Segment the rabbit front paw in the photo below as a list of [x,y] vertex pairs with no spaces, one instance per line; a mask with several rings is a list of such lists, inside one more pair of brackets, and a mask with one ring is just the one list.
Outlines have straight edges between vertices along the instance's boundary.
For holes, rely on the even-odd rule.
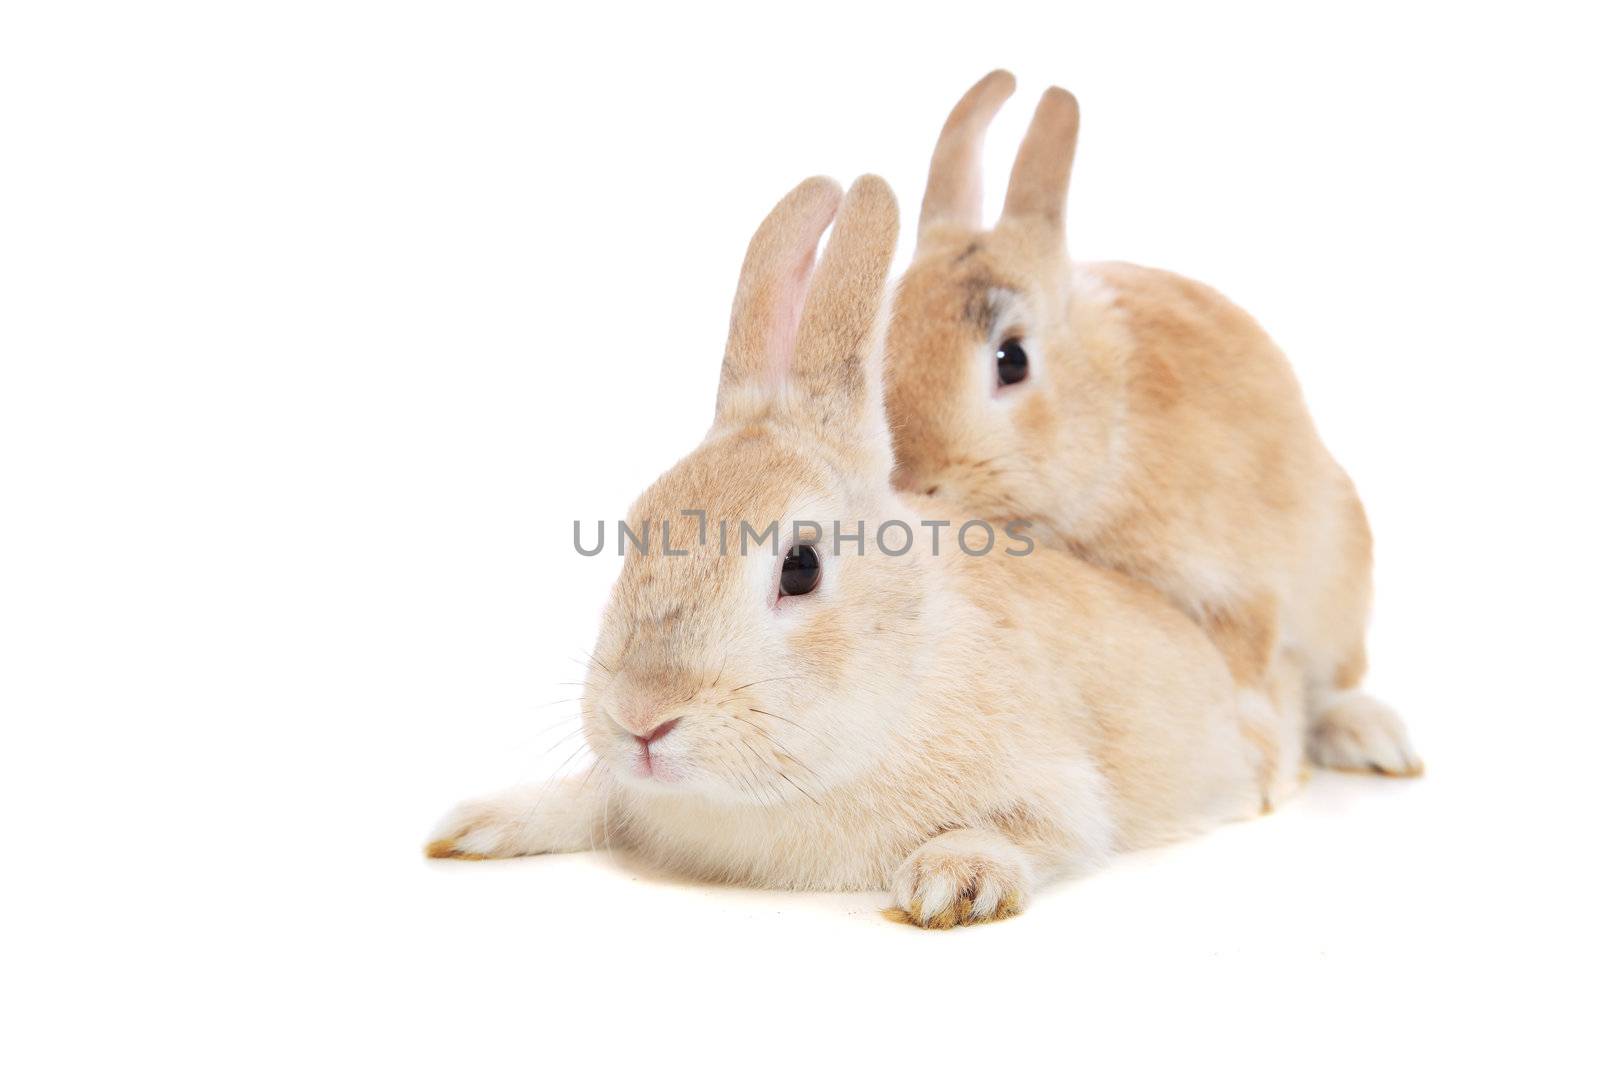
[[895,907],[885,913],[890,919],[938,930],[999,920],[1019,914],[1026,900],[1030,875],[1028,858],[1011,842],[992,832],[976,830],[956,830],[941,834],[914,851],[900,867],[891,882]]
[[596,837],[604,832],[597,793],[583,780],[566,780],[543,786],[524,786],[460,804],[449,813],[432,834],[425,850],[427,857],[441,859],[479,860],[585,850],[603,844]]

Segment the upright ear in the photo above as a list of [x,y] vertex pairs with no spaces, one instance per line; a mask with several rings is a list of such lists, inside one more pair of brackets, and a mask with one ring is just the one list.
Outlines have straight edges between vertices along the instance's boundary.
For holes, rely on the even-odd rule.
[[854,182],[844,198],[801,316],[791,373],[792,396],[800,416],[835,433],[863,433],[880,438],[887,453],[887,433],[877,435],[883,419],[880,374],[882,328],[885,324],[886,282],[898,241],[898,204],[888,184],[876,175],[864,175]]
[[776,205],[759,227],[748,246],[736,293],[718,393],[716,416],[718,423],[748,417],[754,408],[772,398],[787,377],[818,242],[840,206],[841,189],[831,178],[813,177],[805,180]]
[[1042,224],[1057,234],[1064,233],[1064,209],[1079,127],[1079,109],[1075,96],[1063,89],[1051,86],[1043,95],[1014,162],[1002,218],[1008,220],[1019,220]]
[[933,225],[946,224],[969,230],[981,229],[981,152],[986,131],[1000,107],[1015,91],[1015,77],[1005,70],[994,70],[970,88],[948,116],[934,149],[919,222],[919,240]]
[[[774,208],[751,241],[739,282],[719,389],[716,418],[718,425],[735,424],[761,417],[778,404],[799,420],[826,425],[836,433],[882,420],[876,361],[886,282],[898,235],[898,206],[884,180],[870,174],[857,179],[841,202],[838,185],[825,177],[807,179]],[[834,231],[813,278],[812,266],[820,236],[831,220]]]

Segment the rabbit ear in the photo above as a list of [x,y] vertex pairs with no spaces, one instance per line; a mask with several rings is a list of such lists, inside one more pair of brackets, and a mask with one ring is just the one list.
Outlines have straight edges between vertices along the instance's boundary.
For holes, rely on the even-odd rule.
[[985,134],[999,108],[1015,90],[1015,78],[1006,70],[994,70],[970,88],[948,116],[933,153],[919,223],[919,238],[933,224],[948,223],[972,230],[981,229],[981,152]]
[[736,417],[733,410],[743,398],[761,399],[774,394],[787,375],[818,242],[837,211],[841,195],[840,185],[828,177],[811,177],[795,188],[772,210],[755,233],[747,249],[734,302],[717,401],[717,421]]
[[1075,97],[1064,89],[1052,87],[1043,94],[1013,166],[1002,218],[1007,219],[1038,220],[1057,232],[1063,231],[1065,202],[1079,127],[1079,108]]
[[897,201],[886,182],[875,174],[858,177],[845,196],[804,306],[790,376],[805,418],[825,424],[833,431],[866,427],[876,418],[881,420],[881,396],[877,385],[880,330],[887,278],[896,248],[899,226]]

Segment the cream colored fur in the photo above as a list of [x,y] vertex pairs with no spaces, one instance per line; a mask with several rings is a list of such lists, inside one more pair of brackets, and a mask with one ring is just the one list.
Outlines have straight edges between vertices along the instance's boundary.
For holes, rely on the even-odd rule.
[[[836,184],[812,178],[783,200],[753,238],[739,286],[714,427],[702,445],[650,487],[629,514],[631,527],[679,521],[682,509],[705,509],[711,534],[684,557],[629,553],[605,614],[583,699],[584,735],[599,759],[593,771],[543,792],[522,788],[456,809],[428,847],[434,857],[487,858],[611,845],[698,877],[777,888],[890,890],[899,916],[932,928],[1005,917],[1020,910],[1043,879],[1092,869],[1113,852],[1169,840],[1258,811],[1262,751],[1248,739],[1227,665],[1199,628],[1153,589],[1052,546],[1016,558],[998,550],[975,558],[921,535],[905,556],[824,543],[822,584],[810,596],[777,597],[779,559],[763,548],[745,556],[718,552],[719,521],[865,523],[949,518],[944,502],[901,495],[891,487],[892,452],[878,388],[886,278],[897,235],[896,202],[881,179],[862,177],[842,201]],[[838,215],[815,279],[808,276],[821,231]],[[640,738],[675,720],[645,758]]]
[[[1010,74],[997,70],[974,86],[953,110],[934,151],[915,258],[902,283],[887,341],[885,401],[894,435],[896,486],[987,517],[1028,517],[1058,545],[1152,585],[1204,627],[1224,656],[1250,707],[1268,693],[1280,722],[1257,722],[1256,736],[1267,760],[1263,790],[1269,804],[1299,779],[1298,758],[1283,768],[1270,761],[1285,739],[1310,730],[1310,756],[1330,766],[1408,775],[1422,770],[1398,717],[1369,697],[1351,697],[1366,669],[1364,638],[1371,593],[1371,536],[1354,486],[1320,441],[1287,360],[1255,321],[1212,289],[1174,274],[1120,263],[1073,264],[1067,256],[1063,216],[1078,127],[1078,103],[1059,87],[1045,92],[1016,159],[1001,220],[987,231],[980,220],[980,152],[984,131],[1015,85]],[[994,351],[1013,338],[1030,354],[1028,380],[999,388]]]

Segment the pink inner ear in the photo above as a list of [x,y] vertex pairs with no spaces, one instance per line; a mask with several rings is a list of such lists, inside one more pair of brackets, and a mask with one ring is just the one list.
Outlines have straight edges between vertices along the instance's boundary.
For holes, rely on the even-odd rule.
[[772,386],[779,386],[786,380],[791,369],[800,320],[814,267],[819,234],[777,282],[779,290],[775,295],[772,335],[768,342],[769,361],[767,367]]
[[777,389],[786,381],[791,371],[798,332],[822,237],[833,221],[839,206],[839,197],[837,191],[812,199],[787,235],[790,242],[786,250],[789,265],[775,273],[770,282],[775,291],[771,293],[769,327],[771,331],[766,347],[766,375],[771,386]]

